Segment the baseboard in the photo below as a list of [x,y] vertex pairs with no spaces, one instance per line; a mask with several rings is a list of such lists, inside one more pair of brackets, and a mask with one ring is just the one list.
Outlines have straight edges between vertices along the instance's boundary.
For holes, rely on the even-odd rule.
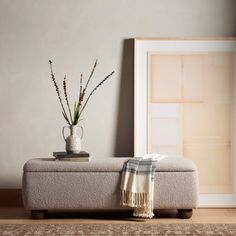
[[22,195],[22,190],[20,189],[0,189],[0,206],[23,206]]

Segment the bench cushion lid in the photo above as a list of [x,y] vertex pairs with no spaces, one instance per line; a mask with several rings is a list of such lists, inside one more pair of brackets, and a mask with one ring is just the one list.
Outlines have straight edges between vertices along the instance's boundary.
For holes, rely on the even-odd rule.
[[[57,161],[53,158],[42,158],[32,159],[25,163],[24,168],[23,168],[25,172],[118,172],[122,171],[123,166],[125,162],[131,158],[123,158],[117,157],[115,158],[93,158],[88,162],[61,161]],[[196,167],[194,163],[190,160],[179,158],[168,157],[158,162],[156,168],[156,172],[189,172],[196,171]]]

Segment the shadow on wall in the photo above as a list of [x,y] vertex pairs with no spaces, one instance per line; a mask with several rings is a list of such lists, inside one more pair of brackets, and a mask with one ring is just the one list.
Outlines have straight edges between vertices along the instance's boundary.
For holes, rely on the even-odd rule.
[[121,68],[121,77],[119,98],[118,109],[118,115],[116,129],[116,141],[115,146],[114,155],[118,157],[123,157],[127,156],[132,157],[134,154],[134,39],[126,39],[123,43],[122,65]]

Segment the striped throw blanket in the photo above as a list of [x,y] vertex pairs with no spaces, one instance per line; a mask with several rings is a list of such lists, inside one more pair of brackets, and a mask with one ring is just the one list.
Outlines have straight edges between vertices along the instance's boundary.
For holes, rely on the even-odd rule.
[[156,163],[166,157],[165,155],[155,154],[147,154],[146,156],[140,157],[131,158],[129,161],[124,164],[122,173],[121,182],[121,205],[126,206],[133,207],[134,211],[133,215],[136,217],[148,218],[152,218],[154,216],[153,211],[154,186],[154,176],[156,165]]

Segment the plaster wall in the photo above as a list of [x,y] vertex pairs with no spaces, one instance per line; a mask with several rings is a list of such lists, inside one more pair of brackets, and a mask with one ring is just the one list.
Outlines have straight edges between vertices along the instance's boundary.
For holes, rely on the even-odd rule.
[[0,188],[21,188],[22,165],[30,158],[43,157],[50,157],[53,151],[63,150],[65,145],[60,132],[65,123],[62,117],[60,107],[50,77],[48,59],[53,60],[56,78],[61,83],[65,73],[68,78],[68,86],[71,96],[71,101],[75,99],[78,92],[80,72],[87,78],[96,58],[98,59],[98,65],[92,82],[91,87],[114,69],[116,73],[93,96],[84,114],[84,119],[81,124],[84,128],[83,149],[89,151],[94,158],[114,156],[133,156],[133,44],[131,39],[138,36],[152,37],[167,36],[236,36],[236,0],[147,0],[143,1],[131,0],[23,0],[0,0]]

